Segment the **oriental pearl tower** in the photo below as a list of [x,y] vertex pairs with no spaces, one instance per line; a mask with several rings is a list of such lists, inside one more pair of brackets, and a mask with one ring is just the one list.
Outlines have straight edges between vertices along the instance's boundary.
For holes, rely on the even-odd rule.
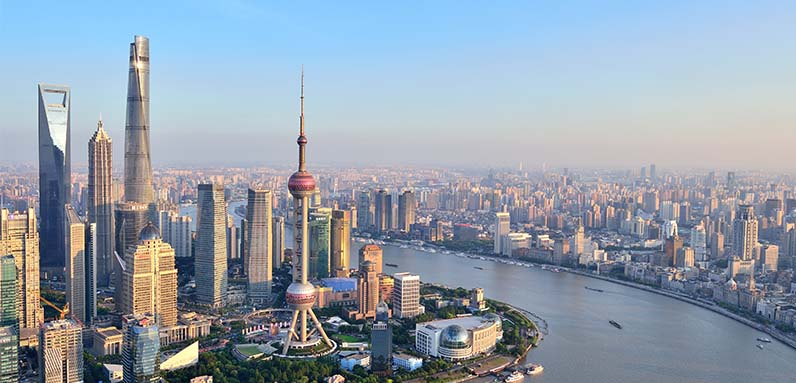
[[[309,197],[313,194],[316,184],[312,175],[306,170],[305,159],[305,147],[308,141],[305,135],[304,120],[304,73],[302,65],[301,84],[301,99],[300,134],[297,140],[299,148],[299,163],[298,170],[289,177],[288,186],[289,190],[294,199],[295,228],[294,233],[294,244],[295,252],[299,258],[299,263],[293,267],[300,267],[300,279],[292,282],[286,292],[286,300],[289,306],[293,310],[291,324],[284,338],[283,354],[287,355],[288,350],[291,346],[295,348],[313,347],[321,341],[316,337],[312,338],[316,331],[328,347],[334,347],[332,342],[327,336],[312,309],[316,299],[316,288],[308,282],[308,211]],[[308,334],[308,314],[316,328]],[[298,329],[296,323],[300,318]]]

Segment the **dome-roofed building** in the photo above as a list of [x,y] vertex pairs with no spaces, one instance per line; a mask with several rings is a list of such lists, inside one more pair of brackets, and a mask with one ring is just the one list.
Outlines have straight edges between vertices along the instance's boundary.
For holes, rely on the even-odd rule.
[[147,241],[161,239],[160,230],[150,221],[141,231],[139,235],[139,241]]
[[456,361],[470,358],[480,354],[485,354],[494,350],[498,341],[502,336],[502,322],[498,316],[468,316],[416,324],[416,349],[426,355],[442,358],[451,361]]

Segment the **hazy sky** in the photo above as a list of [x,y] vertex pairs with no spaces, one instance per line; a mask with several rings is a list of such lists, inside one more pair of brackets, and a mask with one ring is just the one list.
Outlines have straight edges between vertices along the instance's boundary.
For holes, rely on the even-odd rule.
[[114,143],[115,164],[122,164],[129,43],[137,33],[151,39],[151,139],[154,164],[278,164],[295,161],[300,64],[305,64],[309,164],[322,162],[340,164],[513,165],[523,161],[527,169],[540,166],[636,166],[654,161],[661,167],[758,167],[796,169],[796,1],[543,1],[313,2],[195,1],[57,2],[0,0],[0,162],[37,160],[37,82],[61,83],[72,86],[72,168],[84,167],[89,138],[101,113]]

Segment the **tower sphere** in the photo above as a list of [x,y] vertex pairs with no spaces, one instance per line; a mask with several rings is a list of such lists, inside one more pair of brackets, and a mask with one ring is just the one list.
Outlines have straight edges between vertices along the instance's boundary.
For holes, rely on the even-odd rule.
[[316,297],[316,289],[312,284],[306,283],[295,282],[290,284],[286,292],[286,300],[289,306],[294,309],[303,310],[311,309],[315,303]]
[[288,183],[288,187],[292,196],[296,198],[308,197],[312,195],[316,187],[315,181],[312,175],[306,171],[297,171],[290,176]]

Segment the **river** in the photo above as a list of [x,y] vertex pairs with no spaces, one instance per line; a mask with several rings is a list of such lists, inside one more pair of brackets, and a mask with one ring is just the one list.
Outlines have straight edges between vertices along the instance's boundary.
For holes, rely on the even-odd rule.
[[[526,380],[551,383],[584,382],[601,383],[644,382],[648,383],[703,382],[745,383],[750,382],[796,382],[796,351],[775,340],[761,350],[756,347],[756,338],[765,334],[728,318],[693,305],[656,294],[608,282],[564,272],[559,273],[512,265],[390,246],[384,246],[384,263],[398,264],[398,268],[384,267],[387,273],[406,271],[419,274],[422,281],[467,288],[484,287],[486,297],[506,302],[533,312],[547,321],[549,333],[537,349],[531,351],[527,360],[544,365],[543,375]],[[623,329],[619,330],[608,324],[609,319],[622,323]],[[357,254],[362,243],[352,242],[352,254]],[[286,243],[290,246],[292,233],[286,229]],[[351,255],[351,267],[357,267],[357,256]],[[603,293],[586,290],[585,286],[603,289]]]

